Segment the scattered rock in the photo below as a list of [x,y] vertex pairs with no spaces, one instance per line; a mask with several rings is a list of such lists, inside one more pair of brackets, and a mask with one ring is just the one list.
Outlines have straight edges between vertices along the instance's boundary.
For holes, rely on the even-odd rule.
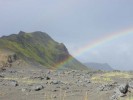
[[53,98],[57,98],[56,94],[55,96],[54,94]]
[[114,95],[110,97],[110,100],[118,100],[118,97],[115,93]]
[[15,80],[10,80],[10,83],[9,84],[15,87],[18,86],[18,82]]
[[11,55],[9,55],[7,60],[10,64],[11,63],[17,60],[17,55],[15,54]]
[[62,90],[68,90],[69,88],[67,85],[66,87],[62,87]]
[[33,85],[31,88],[31,90],[36,91],[42,90],[44,87],[41,85]]
[[132,88],[133,90],[133,81],[129,83],[129,88]]
[[104,84],[100,86],[99,85],[98,90],[102,91],[106,91],[111,90],[115,87],[114,84]]
[[24,92],[30,92],[32,90],[28,88],[22,88],[21,91]]
[[53,89],[52,92],[57,92],[58,90],[57,89]]
[[0,75],[0,78],[4,78],[4,75]]
[[0,72],[2,72],[6,71],[6,68],[2,67],[1,69],[0,67]]
[[129,91],[128,90],[129,85],[126,83],[127,84],[123,84],[119,86],[119,91],[124,94],[125,94]]
[[30,79],[32,79],[43,80],[45,78],[42,76],[31,76]]
[[13,70],[9,70],[9,73],[16,73],[18,71]]
[[54,80],[49,83],[55,85],[57,84],[60,84],[61,82],[57,80]]
[[90,83],[92,82],[88,79],[84,79],[86,80],[83,82]]
[[118,97],[123,97],[127,95],[125,94],[129,91],[128,90],[129,85],[126,83],[127,84],[122,84],[118,87],[116,88],[114,92],[116,93],[111,97],[111,100],[118,100]]
[[49,78],[47,75],[46,80],[50,80],[50,76]]

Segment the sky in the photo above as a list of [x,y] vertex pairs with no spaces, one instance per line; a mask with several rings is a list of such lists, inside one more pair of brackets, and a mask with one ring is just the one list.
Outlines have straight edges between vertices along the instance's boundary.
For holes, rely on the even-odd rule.
[[128,28],[133,29],[133,0],[0,0],[0,36],[12,34],[17,33],[21,30],[26,32],[41,31],[48,33],[51,37],[57,41],[65,44],[71,54],[72,55],[82,62],[90,62],[107,63],[116,69],[125,70],[133,70],[133,44],[132,46],[133,40],[133,31],[128,34],[119,37],[103,43],[98,45],[94,48],[88,49],[79,53],[77,51],[81,49],[90,43],[107,36],[115,32],[120,32]]

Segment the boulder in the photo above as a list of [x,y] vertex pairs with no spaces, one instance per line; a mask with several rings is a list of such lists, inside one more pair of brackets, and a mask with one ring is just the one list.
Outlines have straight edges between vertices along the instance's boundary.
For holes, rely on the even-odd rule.
[[57,80],[54,80],[49,83],[55,85],[57,84],[60,84],[61,82]]
[[120,92],[124,94],[125,94],[129,91],[128,90],[129,85],[126,83],[127,84],[123,84],[118,87]]
[[18,86],[18,82],[15,80],[10,80],[10,83],[9,84],[15,87]]
[[133,90],[133,81],[129,83],[129,88],[132,88]]
[[122,84],[117,87],[114,92],[116,93],[109,99],[114,100],[118,100],[118,97],[122,97],[126,96],[126,94],[128,91],[129,86],[128,83],[124,83],[126,84]]
[[42,90],[44,87],[41,85],[33,85],[31,88],[31,90],[36,91]]

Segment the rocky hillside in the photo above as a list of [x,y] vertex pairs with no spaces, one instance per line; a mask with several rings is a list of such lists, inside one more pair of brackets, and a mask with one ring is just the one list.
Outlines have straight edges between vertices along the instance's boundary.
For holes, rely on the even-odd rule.
[[12,53],[8,51],[9,52],[1,51],[0,52],[0,69],[3,68],[7,67],[11,67],[14,62],[18,59],[16,55],[17,54]]
[[38,32],[27,33],[20,31],[19,34],[13,34],[9,36],[4,36],[0,38],[0,48],[1,54],[3,54],[2,51],[6,51],[6,53],[12,52],[12,53],[16,54],[19,59],[22,59],[27,62],[37,63],[47,67],[48,68],[54,68],[59,66],[57,64],[62,62],[68,59],[68,58],[72,58],[74,60],[71,60],[68,62],[62,65],[62,67],[60,66],[62,68],[82,69],[86,69],[87,68],[78,61],[70,55],[67,49],[63,43],[59,43],[55,41],[47,34],[43,32],[37,31]]

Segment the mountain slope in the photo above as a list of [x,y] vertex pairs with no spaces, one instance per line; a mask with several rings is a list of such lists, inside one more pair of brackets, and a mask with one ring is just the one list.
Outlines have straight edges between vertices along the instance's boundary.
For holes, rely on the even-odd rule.
[[[30,33],[27,33],[20,31],[19,34],[13,34],[9,36],[4,36],[0,38],[0,50],[4,50],[9,51],[16,53],[19,57],[20,58],[28,62],[36,62],[44,66],[47,66],[48,68],[57,67],[59,66],[54,66],[61,62],[67,60],[67,59],[72,57],[69,53],[67,49],[64,45],[65,44],[59,43],[55,41],[47,34],[43,32],[38,31]],[[78,69],[86,69],[86,67],[80,63],[80,62],[73,58],[73,60],[69,62],[64,65],[61,66],[64,67]]]
[[93,62],[91,63],[87,63],[83,64],[86,65],[86,66],[95,70],[101,70],[110,71],[114,70],[109,64],[105,63],[97,63]]

